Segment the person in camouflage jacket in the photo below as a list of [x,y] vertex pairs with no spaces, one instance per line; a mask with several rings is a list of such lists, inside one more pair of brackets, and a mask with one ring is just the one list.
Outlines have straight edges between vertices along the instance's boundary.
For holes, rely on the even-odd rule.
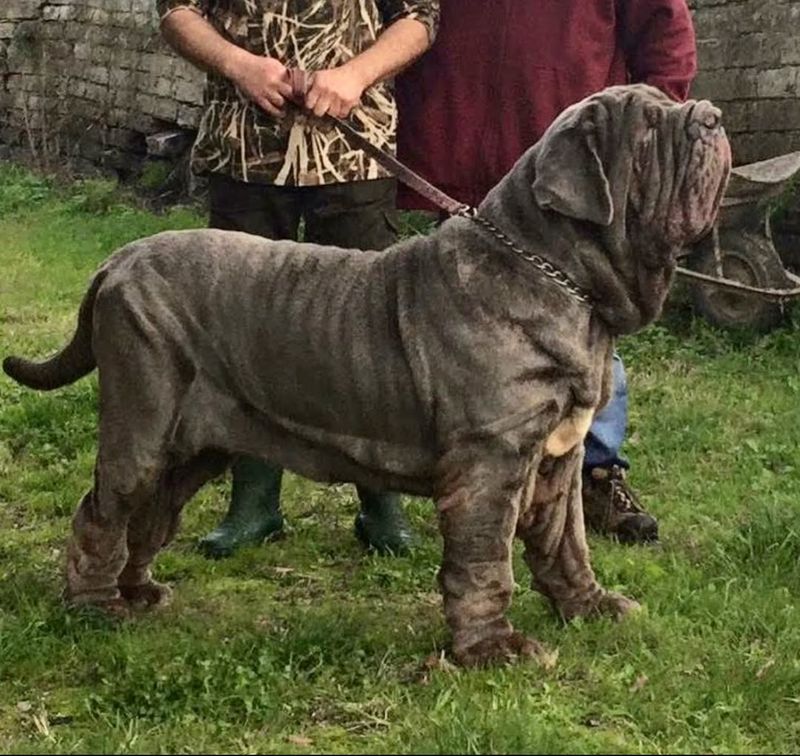
[[[383,168],[354,147],[326,115],[349,119],[353,126],[375,145],[394,153],[397,115],[391,78],[431,46],[439,20],[439,0],[156,0],[162,32],[177,52],[207,72],[205,105],[191,157],[195,171],[209,176],[210,226],[278,239],[297,239],[302,223],[305,241],[350,248],[383,249],[395,241],[396,184]],[[254,459],[240,458],[234,463],[231,505],[221,525],[199,543],[209,557],[227,556],[243,545],[260,543],[283,533],[283,518],[280,507],[281,469]],[[356,534],[365,545],[383,553],[402,553],[414,542],[397,494],[358,488],[361,508],[356,520]],[[302,107],[292,102],[289,68],[311,71],[311,84]]]

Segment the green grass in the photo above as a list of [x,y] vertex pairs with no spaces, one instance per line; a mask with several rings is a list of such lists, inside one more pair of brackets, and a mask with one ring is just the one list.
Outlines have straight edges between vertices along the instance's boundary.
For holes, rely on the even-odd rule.
[[[118,627],[92,614],[67,613],[60,602],[63,549],[73,508],[90,481],[95,442],[95,379],[43,396],[0,378],[0,751],[7,752],[553,752],[797,752],[800,744],[800,328],[796,322],[765,336],[717,333],[678,307],[666,322],[622,343],[633,391],[629,454],[634,464],[633,481],[662,524],[663,544],[656,548],[624,548],[593,537],[594,566],[604,583],[641,599],[647,610],[620,625],[607,621],[561,626],[534,591],[517,552],[517,590],[511,616],[517,625],[560,653],[552,671],[531,666],[475,672],[423,666],[448,641],[434,581],[441,547],[430,502],[411,500],[407,508],[423,543],[413,558],[391,560],[364,556],[350,531],[356,506],[350,486],[327,488],[291,476],[284,490],[290,537],[223,562],[208,562],[195,552],[194,542],[214,525],[225,508],[226,482],[210,486],[188,507],[179,537],[157,562],[157,576],[176,586],[176,601],[170,609]],[[202,217],[187,209],[157,217],[122,204],[102,183],[61,190],[27,174],[0,165],[0,353],[42,354],[60,345],[72,328],[75,310],[93,268],[123,242],[168,228],[202,225]]]

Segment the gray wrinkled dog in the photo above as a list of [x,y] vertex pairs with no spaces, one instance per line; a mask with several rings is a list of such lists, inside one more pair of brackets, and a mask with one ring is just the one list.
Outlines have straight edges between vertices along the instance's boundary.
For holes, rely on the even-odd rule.
[[[601,611],[620,616],[638,604],[599,587],[591,568],[584,532],[581,497],[582,438],[609,395],[614,338],[641,328],[660,314],[680,249],[711,229],[730,170],[730,152],[717,109],[705,101],[677,105],[653,88],[638,86],[610,88],[566,110],[478,208],[482,222],[460,216],[449,220],[428,237],[405,240],[380,253],[335,249],[214,230],[167,232],[130,244],[113,255],[96,274],[81,305],[76,334],[63,350],[42,364],[9,357],[3,367],[16,381],[45,391],[66,385],[99,368],[99,445],[94,485],[77,510],[68,556],[66,593],[72,602],[100,604],[113,611],[165,602],[169,589],[151,580],[150,563],[174,534],[183,505],[205,482],[222,472],[235,454],[258,456],[320,481],[348,481],[435,498],[444,542],[440,581],[456,659],[467,666],[535,654],[538,644],[514,632],[505,615],[512,593],[511,549],[515,534],[522,539],[535,584],[565,619]],[[546,276],[530,258],[537,253],[561,272]]]

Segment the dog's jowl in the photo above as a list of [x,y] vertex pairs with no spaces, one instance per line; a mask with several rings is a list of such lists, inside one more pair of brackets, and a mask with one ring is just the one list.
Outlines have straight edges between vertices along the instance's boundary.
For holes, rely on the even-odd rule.
[[444,545],[440,581],[456,659],[467,665],[536,654],[538,644],[514,632],[505,616],[512,594],[511,546],[515,535],[522,539],[535,584],[563,617],[627,611],[636,603],[600,588],[593,574],[585,541],[581,500],[581,440],[590,419],[607,398],[614,339],[645,326],[661,312],[680,249],[708,232],[714,220],[731,165],[719,111],[706,101],[675,104],[655,89],[638,85],[608,89],[566,110],[481,204],[477,218],[451,218],[428,237],[405,240],[379,254],[339,250],[213,230],[167,232],[135,242],[114,253],[96,274],[81,305],[75,336],[61,352],[43,363],[9,357],[4,370],[23,385],[52,390],[99,369],[99,443],[94,482],[75,515],[67,568],[67,594],[73,603],[97,603],[116,611],[165,602],[169,592],[151,579],[151,562],[174,535],[181,509],[191,496],[239,454],[261,457],[320,481],[341,481],[435,497]]

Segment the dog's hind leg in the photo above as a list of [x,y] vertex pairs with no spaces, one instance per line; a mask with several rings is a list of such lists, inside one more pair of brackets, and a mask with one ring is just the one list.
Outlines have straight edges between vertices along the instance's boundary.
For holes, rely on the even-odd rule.
[[68,544],[66,573],[67,583],[65,594],[68,603],[73,605],[90,604],[99,605],[113,614],[124,615],[127,608],[118,588],[118,577],[128,559],[127,536],[128,523],[131,512],[136,510],[138,504],[151,496],[154,490],[143,481],[127,491],[122,491],[115,485],[115,481],[101,472],[102,464],[98,461],[95,476],[95,485],[84,497],[73,519],[72,536]]
[[172,593],[169,586],[153,581],[150,565],[160,550],[166,545],[177,528],[178,513],[174,512],[165,499],[163,478],[169,476],[162,476],[162,480],[151,498],[132,513],[127,532],[127,561],[118,579],[118,586],[122,597],[134,608],[146,608],[158,606],[166,606],[170,601]]
[[521,496],[530,470],[530,461],[522,458],[517,450],[498,441],[483,442],[470,447],[461,447],[448,453],[440,462],[440,474],[436,489],[440,527],[444,542],[444,555],[439,580],[443,595],[445,615],[453,637],[452,647],[455,660],[465,666],[482,666],[492,663],[508,663],[526,656],[537,656],[542,650],[538,643],[514,631],[505,614],[510,605],[513,588],[511,553]]
[[128,553],[127,563],[119,577],[118,584],[122,597],[137,609],[167,605],[171,598],[171,589],[167,585],[156,582],[152,577],[151,565],[158,552],[172,541],[177,531],[183,507],[205,483],[222,473],[227,467],[229,460],[227,455],[215,452],[206,452],[183,464],[170,467],[161,477],[155,495],[132,514],[128,527],[127,549]]
[[68,550],[67,579],[67,598],[72,603],[91,603],[103,605],[115,611],[126,604],[119,590],[119,578],[129,559],[129,526],[135,517],[137,522],[142,510],[148,511],[157,500],[161,480],[167,467],[170,438],[177,414],[177,399],[185,389],[187,379],[181,375],[180,365],[157,329],[129,302],[123,289],[113,289],[99,296],[95,308],[93,347],[99,370],[99,406],[98,451],[94,489],[84,499],[73,521],[73,533]]
[[637,603],[619,594],[607,592],[598,584],[591,566],[583,519],[581,466],[583,450],[579,444],[574,450],[560,457],[546,457],[540,464],[533,487],[531,500],[523,507],[518,526],[518,535],[525,543],[525,559],[533,574],[533,586],[551,600],[555,609],[565,620],[597,613],[605,613],[620,616],[638,607]]

